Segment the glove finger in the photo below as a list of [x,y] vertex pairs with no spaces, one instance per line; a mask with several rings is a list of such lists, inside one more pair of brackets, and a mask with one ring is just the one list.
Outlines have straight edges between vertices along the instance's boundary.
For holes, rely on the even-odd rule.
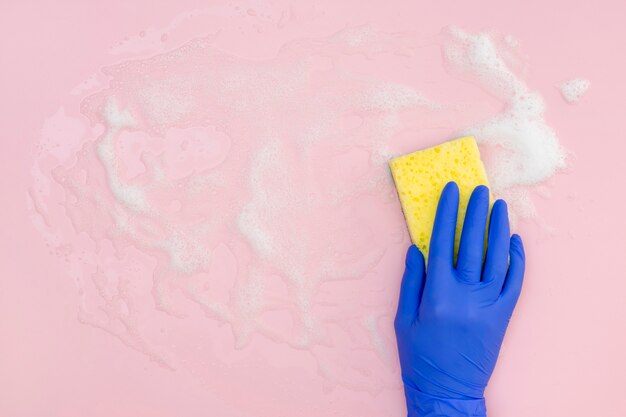
[[520,235],[514,234],[510,240],[510,264],[502,290],[501,295],[502,300],[512,312],[516,304],[521,292],[525,269],[525,253],[522,241]]
[[506,203],[502,200],[497,200],[492,209],[489,227],[488,244],[482,280],[491,287],[493,288],[496,295],[500,292],[508,270],[510,241],[510,230]]
[[457,217],[459,198],[459,190],[455,182],[449,182],[444,188],[441,194],[438,205],[431,238],[429,250],[429,267],[444,264],[453,267],[453,261],[454,245]]
[[396,325],[410,322],[416,317],[423,291],[425,272],[425,263],[423,255],[415,245],[411,245],[407,251],[405,269],[401,284],[397,313],[396,314]]
[[477,186],[473,192],[470,198],[463,226],[456,268],[458,273],[457,276],[461,279],[467,282],[479,282],[481,278],[484,251],[485,237],[485,230],[489,209],[489,191],[487,187],[483,186]]

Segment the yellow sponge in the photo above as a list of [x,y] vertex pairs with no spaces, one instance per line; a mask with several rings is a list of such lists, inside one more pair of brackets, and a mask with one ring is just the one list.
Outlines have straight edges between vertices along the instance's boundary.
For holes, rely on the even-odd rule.
[[458,249],[463,222],[470,195],[475,187],[482,184],[488,186],[488,181],[478,148],[474,138],[469,136],[453,140],[434,147],[393,158],[389,163],[412,241],[428,260],[428,249],[438,202],[443,187],[450,181],[454,181],[458,184],[460,193],[460,200],[455,243],[455,260]]

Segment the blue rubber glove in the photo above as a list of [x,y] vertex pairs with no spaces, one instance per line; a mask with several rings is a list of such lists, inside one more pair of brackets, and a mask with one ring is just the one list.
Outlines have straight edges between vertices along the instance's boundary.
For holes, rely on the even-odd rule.
[[495,366],[505,332],[521,290],[525,264],[525,257],[521,238],[517,235],[510,236],[507,206],[503,200],[496,201],[492,208],[488,239],[488,249],[483,263],[485,230],[489,208],[489,193],[486,187],[480,186],[475,189],[470,199],[463,228],[457,262],[454,266],[454,243],[459,197],[459,191],[455,183],[448,183],[442,192],[438,207],[431,240],[427,272],[423,255],[414,244],[408,250],[395,324],[396,335],[409,417],[458,416],[486,416],[484,391]]

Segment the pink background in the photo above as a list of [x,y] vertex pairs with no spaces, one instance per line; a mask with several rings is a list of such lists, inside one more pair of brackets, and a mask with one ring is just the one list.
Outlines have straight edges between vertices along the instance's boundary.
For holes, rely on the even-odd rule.
[[[189,39],[215,32],[208,19],[172,32],[167,39],[156,38],[153,49],[116,53],[125,37],[162,31],[185,13],[206,7],[205,2],[37,2],[11,1],[0,6],[2,150],[2,220],[0,298],[0,416],[157,416],[404,415],[402,390],[392,383],[381,390],[356,389],[318,375],[314,361],[288,346],[255,339],[247,349],[235,351],[225,342],[219,364],[198,344],[198,352],[178,355],[189,362],[169,370],[98,328],[81,324],[77,317],[80,298],[64,257],[52,253],[33,223],[28,190],[32,185],[31,168],[42,125],[63,105],[72,112],[82,98],[68,93],[102,67],[137,56],[148,56],[180,45]],[[625,416],[624,377],[626,373],[625,249],[623,152],[626,148],[620,124],[624,116],[626,54],[625,3],[617,1],[584,2],[530,1],[505,4],[499,1],[463,2],[325,2],[312,6],[291,2],[222,3],[244,21],[258,15],[247,10],[292,10],[295,19],[280,36],[243,31],[239,38],[253,41],[221,45],[231,54],[268,59],[286,40],[329,36],[344,28],[368,24],[385,31],[411,31],[422,37],[434,36],[451,23],[471,31],[494,29],[520,40],[528,65],[525,82],[543,95],[548,107],[546,118],[569,154],[568,167],[539,189],[544,197],[534,197],[540,220],[521,222],[517,228],[526,241],[528,264],[525,288],[486,395],[491,416]],[[179,340],[190,341],[191,335],[208,334],[225,341],[227,331],[195,319],[173,323]],[[590,79],[592,87],[577,105],[566,104],[555,86],[577,76]],[[405,242],[395,245],[388,261],[389,294],[396,294]],[[465,99],[486,100],[484,93],[461,91]],[[453,98],[460,93],[452,86],[442,94]],[[382,324],[386,337],[390,326]]]

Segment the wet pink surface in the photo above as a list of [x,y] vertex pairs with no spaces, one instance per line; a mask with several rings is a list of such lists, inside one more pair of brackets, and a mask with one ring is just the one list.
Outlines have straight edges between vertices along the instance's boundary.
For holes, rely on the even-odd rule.
[[[383,163],[386,152],[401,153],[436,143],[499,111],[502,104],[475,84],[450,75],[442,63],[441,29],[453,24],[473,33],[487,29],[511,35],[520,42],[518,75],[547,102],[546,120],[568,153],[568,168],[531,190],[538,217],[516,224],[527,246],[528,270],[525,288],[486,396],[491,415],[622,416],[626,411],[622,379],[626,371],[625,278],[623,197],[615,191],[623,187],[621,126],[626,68],[622,2],[586,4],[527,2],[518,5],[383,2],[276,3],[216,3],[212,6],[190,2],[85,5],[73,2],[45,5],[14,2],[1,6],[3,119],[2,187],[3,207],[0,297],[0,416],[156,416],[401,415],[405,412],[391,324],[408,236]],[[113,95],[120,107],[144,115],[114,138],[119,183],[135,187],[116,194],[111,172],[97,150],[107,132],[100,107]],[[192,80],[184,97],[197,97],[197,104],[181,103],[159,88],[147,102],[168,104],[164,107],[144,105],[136,92],[145,90],[145,74],[181,89],[180,78]],[[414,104],[402,109],[384,86],[403,84],[435,101],[454,105],[437,111]],[[555,86],[578,76],[590,80],[591,88],[577,105],[566,104]],[[204,56],[178,48],[197,37],[209,39]],[[250,203],[255,217],[242,228],[240,215]],[[149,58],[168,51],[182,52],[172,61]],[[143,189],[149,209],[137,202],[135,189]],[[135,70],[129,60],[139,58],[148,65]],[[137,230],[120,228],[120,214]],[[174,104],[187,116],[172,119]],[[119,63],[118,69],[101,74],[99,69]],[[373,91],[384,92],[382,100],[370,100]],[[255,235],[255,226],[272,228]],[[270,205],[262,192],[269,189]]]

